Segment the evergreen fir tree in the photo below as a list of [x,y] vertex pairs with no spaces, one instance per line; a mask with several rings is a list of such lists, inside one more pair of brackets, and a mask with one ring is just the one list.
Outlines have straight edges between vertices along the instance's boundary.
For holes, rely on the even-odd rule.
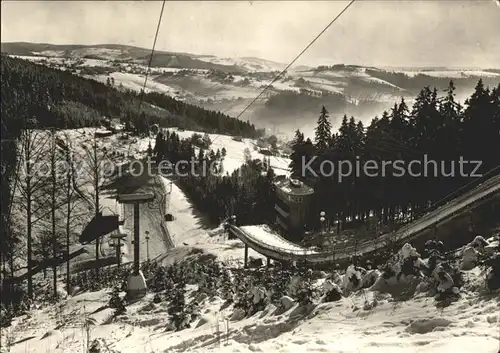
[[315,146],[318,152],[322,152],[326,150],[330,146],[331,142],[331,124],[329,120],[329,114],[324,105],[323,106],[319,117],[317,122],[317,126],[315,130]]
[[296,130],[294,139],[292,143],[292,152],[290,156],[291,161],[289,165],[291,172],[294,177],[300,177],[302,173],[301,174],[302,164],[302,158],[305,157],[304,151],[305,143],[304,138],[304,134],[299,131],[301,130]]
[[497,112],[499,107],[494,105],[495,101],[490,94],[489,89],[484,87],[483,81],[479,80],[471,97],[465,101],[466,108],[464,112],[464,121],[463,138],[465,145],[464,147],[470,160],[482,161],[483,165],[480,173],[484,173],[497,165],[498,158],[496,153],[490,153],[497,150],[499,137],[494,120],[496,110]]
[[182,282],[177,284],[171,294],[171,298],[168,307],[167,311],[169,315],[176,330],[180,330],[184,328],[182,325],[185,320],[185,311],[186,307],[185,298],[185,284],[186,283]]

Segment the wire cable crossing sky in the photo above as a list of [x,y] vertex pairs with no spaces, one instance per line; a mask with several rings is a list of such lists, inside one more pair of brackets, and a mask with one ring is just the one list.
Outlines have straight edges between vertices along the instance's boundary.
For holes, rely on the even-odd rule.
[[281,71],[259,94],[256,98],[252,100],[250,104],[244,108],[241,113],[240,112],[236,118],[238,119],[247,111],[249,107],[259,99],[265,92],[267,90],[301,57],[336,21],[351,7],[355,0],[351,0],[345,8],[331,21],[328,24],[313,40],[309,42],[305,48]]

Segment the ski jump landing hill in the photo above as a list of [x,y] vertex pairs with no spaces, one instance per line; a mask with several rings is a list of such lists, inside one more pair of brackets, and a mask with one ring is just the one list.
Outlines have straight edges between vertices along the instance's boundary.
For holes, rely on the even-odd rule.
[[342,249],[336,249],[334,253],[330,252],[321,252],[311,248],[306,248],[287,240],[279,235],[272,232],[263,225],[255,226],[230,226],[230,232],[250,248],[271,259],[279,261],[302,261],[314,266],[322,266],[330,264],[334,261],[343,264],[355,253],[361,257],[374,257],[386,248],[389,241],[396,238],[398,242],[406,242],[416,238],[420,235],[429,230],[442,225],[460,216],[490,199],[500,196],[500,175],[494,175],[472,189],[462,193],[449,201],[434,208],[416,220],[394,232],[381,235],[375,239],[357,245],[357,250],[352,246],[348,246]]

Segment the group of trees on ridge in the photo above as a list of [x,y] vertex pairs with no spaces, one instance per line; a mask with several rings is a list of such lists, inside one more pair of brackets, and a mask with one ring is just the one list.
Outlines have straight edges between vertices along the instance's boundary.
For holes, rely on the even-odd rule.
[[[332,133],[327,109],[323,107],[319,118],[314,140],[306,139],[300,131],[296,131],[290,167],[296,177],[314,185],[315,191],[311,223],[317,226],[319,222],[318,212],[325,211],[332,219],[365,219],[373,212],[386,224],[396,221],[399,215],[414,217],[429,205],[439,200],[474,180],[475,175],[485,174],[494,169],[498,170],[500,161],[500,85],[490,90],[480,79],[472,95],[462,105],[455,100],[455,88],[452,81],[443,96],[439,96],[437,90],[426,87],[421,90],[410,110],[403,99],[389,111],[385,111],[380,117],[375,117],[367,127],[353,117],[344,116],[338,133]],[[336,168],[340,161],[348,161],[355,168],[357,160],[362,169],[360,174],[353,173],[339,180],[339,170],[332,172],[323,163],[324,173],[319,172],[322,161],[330,161]],[[402,176],[394,165],[385,166],[386,174],[382,175],[383,162],[400,161],[407,171],[411,161],[421,161],[411,166],[412,177],[408,171]],[[378,175],[373,176],[374,172],[364,173],[363,166],[368,161],[377,166]],[[301,161],[307,161],[316,157],[310,172]],[[424,156],[429,163],[425,174],[423,168]],[[472,163],[464,164],[462,173],[459,164],[461,159]],[[481,167],[475,172],[475,161],[481,161]]]

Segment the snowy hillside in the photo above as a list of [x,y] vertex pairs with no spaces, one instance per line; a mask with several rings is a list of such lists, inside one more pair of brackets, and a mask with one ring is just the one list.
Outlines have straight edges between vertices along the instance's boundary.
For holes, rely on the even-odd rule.
[[[126,314],[114,318],[113,309],[106,307],[110,295],[108,290],[79,294],[55,305],[33,310],[27,315],[16,318],[12,326],[3,330],[4,346],[8,342],[11,353],[85,353],[85,341],[97,342],[101,352],[127,353],[194,352],[269,352],[286,353],[307,352],[432,353],[452,352],[463,353],[472,351],[484,353],[497,353],[499,347],[498,324],[499,297],[481,294],[473,291],[465,291],[461,299],[442,311],[433,305],[433,299],[421,294],[406,302],[395,302],[390,296],[368,291],[363,291],[335,302],[314,304],[309,314],[292,301],[284,310],[270,304],[261,311],[247,318],[235,317],[236,310],[231,305],[227,306],[221,297],[203,295],[196,291],[196,286],[188,285],[186,299],[199,303],[201,316],[193,322],[192,327],[179,331],[168,330],[168,301],[153,303],[153,293],[138,302],[127,305]],[[481,283],[479,272],[473,271],[467,276],[473,283]],[[180,252],[176,255],[179,260],[187,254]],[[86,331],[84,321],[92,322]]]
[[[227,241],[227,236],[219,229],[204,225],[205,223],[186,197],[176,184],[171,183],[167,176],[161,177],[164,187],[166,212],[174,214],[174,221],[165,223],[171,240],[175,246],[186,247],[195,247],[209,253],[216,254],[222,259],[242,262],[243,254],[243,244],[239,241]],[[145,157],[149,143],[154,146],[154,137],[123,139],[121,134],[116,134],[111,136],[98,138],[96,142],[99,150],[104,152],[103,163],[112,162],[116,168],[132,160],[139,160]],[[253,159],[264,158],[258,151],[254,150],[257,142],[246,138],[241,142],[233,140],[232,136],[209,134],[212,141],[211,149],[216,150],[226,148],[227,154],[223,161],[223,170],[230,174],[242,165],[245,161],[245,149],[249,150]],[[79,177],[77,184],[81,185],[82,191],[89,186],[88,195],[94,193],[85,171],[88,162],[83,160],[86,156],[85,149],[90,149],[94,140],[95,127],[71,130],[61,130],[56,134],[62,141],[71,141],[78,165]],[[133,208],[129,205],[120,205],[112,196],[103,191],[99,200],[104,214],[119,214],[126,224],[120,230],[130,235],[124,241],[124,262],[132,261],[133,257],[132,243],[133,223]],[[149,242],[151,259],[163,254],[168,250],[165,240],[165,234],[160,226],[161,216],[157,209],[145,207],[141,216],[141,228],[150,231],[151,237]],[[281,157],[270,157],[271,166],[275,168],[276,174],[287,174],[289,160]],[[104,256],[114,255],[114,250],[108,247],[109,238],[105,237],[102,248]],[[89,254],[78,257],[75,263],[87,261],[94,254],[93,246],[88,246]],[[141,259],[146,261],[147,245],[144,240],[140,245],[141,251]],[[195,131],[175,131],[182,138],[189,138]],[[81,231],[81,226],[77,226],[72,230],[76,235]],[[92,213],[85,210],[85,219],[90,220]],[[250,256],[257,258],[262,256],[251,250]],[[20,229],[26,225],[21,221]]]
[[198,59],[212,63],[231,66],[236,66],[241,67],[245,69],[250,72],[267,71],[281,71],[286,68],[286,64],[273,62],[268,60],[257,58],[248,57],[244,58],[220,58],[213,56],[197,56]]
[[[325,105],[333,116],[352,115],[366,122],[404,97],[409,104],[424,86],[436,87],[440,90],[445,89],[452,78],[455,82],[457,98],[461,101],[470,94],[480,77],[488,87],[500,84],[500,73],[499,69],[471,68],[382,68],[337,64],[328,66],[311,67],[293,67],[275,82],[267,91],[241,118],[262,126],[273,124],[279,125],[281,130],[289,134],[294,130],[291,121],[296,125],[304,125],[303,130],[309,129],[313,124],[321,107]],[[147,90],[161,92],[190,103],[236,116],[273,81],[276,76],[287,65],[259,58],[220,58],[215,56],[183,53],[172,53],[157,51],[153,58]],[[2,43],[2,52],[104,82],[111,78],[116,87],[139,90],[143,87],[150,51],[146,49],[120,45],[74,46],[59,46],[47,44],[21,43]]]
[[[11,326],[2,329],[2,348],[11,353],[70,353],[106,352],[117,353],[206,352],[239,353],[262,352],[292,353],[301,352],[434,353],[475,351],[485,353],[497,353],[500,343],[498,333],[500,298],[497,293],[485,293],[485,274],[478,268],[464,272],[464,285],[459,299],[445,308],[438,307],[435,299],[426,292],[424,284],[411,298],[403,299],[371,289],[360,289],[334,302],[325,302],[324,291],[327,273],[317,271],[312,286],[316,294],[312,303],[307,305],[301,303],[293,284],[296,277],[282,290],[296,295],[292,298],[286,295],[260,306],[254,314],[246,314],[241,307],[242,303],[253,308],[251,300],[227,300],[227,295],[232,291],[255,299],[253,283],[267,272],[269,277],[260,283],[266,290],[286,279],[279,274],[265,271],[242,272],[241,267],[244,251],[243,244],[237,240],[228,240],[222,229],[205,226],[203,220],[180,189],[166,177],[162,179],[168,196],[166,200],[167,210],[175,217],[167,226],[176,248],[166,250],[159,234],[152,234],[149,246],[153,258],[160,257],[163,267],[184,261],[187,270],[179,276],[193,276],[185,288],[185,304],[195,309],[190,327],[178,330],[172,325],[172,309],[177,288],[170,289],[154,294],[153,289],[139,301],[127,303],[125,312],[119,314],[110,305],[112,283],[102,289],[93,291],[75,288],[73,295],[51,304],[38,304],[26,313],[15,318]],[[227,151],[224,167],[228,172],[244,163],[245,149],[250,149],[257,142],[245,139],[242,143],[223,135],[211,135],[212,149],[224,147]],[[124,142],[116,136],[102,138],[99,145],[124,156],[143,157],[151,138],[138,138],[134,143]],[[216,291],[208,291],[208,281],[220,282],[225,277],[202,272],[209,266],[203,256],[212,254],[232,276]],[[94,129],[67,130],[76,146],[87,144]],[[175,131],[183,137],[190,137],[193,131]],[[142,261],[145,261],[146,245],[141,243]],[[286,166],[286,160],[274,162],[276,166]],[[248,231],[259,232],[259,227],[246,227]],[[250,249],[249,256],[263,258]],[[142,215],[141,224],[148,225]],[[89,345],[101,348],[88,350]],[[252,150],[253,156],[258,157],[258,152]],[[267,271],[281,271],[278,267]],[[110,202],[109,207],[117,211]]]
[[[208,134],[212,142],[210,149],[215,151],[218,149],[226,148],[227,154],[223,161],[223,170],[230,174],[244,163],[245,159],[245,149],[249,150],[253,159],[262,159],[263,155],[258,150],[257,141],[245,138],[239,141],[233,137],[228,135],[212,134]],[[274,167],[276,175],[287,175],[289,167],[290,159],[276,156],[270,156],[270,164],[273,169]],[[173,131],[182,138],[189,138],[197,131],[181,131],[177,129],[167,129]]]
[[427,75],[432,77],[445,78],[449,78],[453,79],[473,76],[482,77],[489,77],[498,78],[500,74],[498,70],[490,70],[478,68],[451,68],[447,69],[441,68],[396,68],[391,67],[389,68],[383,68],[386,70],[404,74],[412,77],[416,75]]

